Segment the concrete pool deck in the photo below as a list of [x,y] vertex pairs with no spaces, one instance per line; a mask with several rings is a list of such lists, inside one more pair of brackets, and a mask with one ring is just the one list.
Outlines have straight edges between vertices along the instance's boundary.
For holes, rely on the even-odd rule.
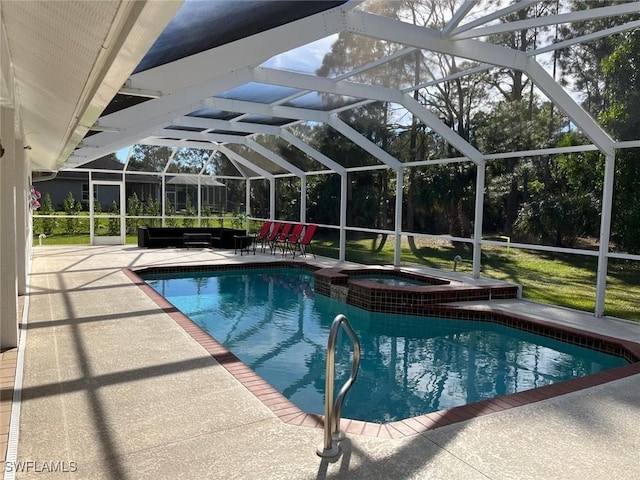
[[[321,429],[285,424],[226,370],[128,278],[122,269],[155,266],[281,260],[271,255],[241,256],[225,250],[142,249],[134,246],[68,247],[34,247],[28,299],[28,320],[22,377],[17,461],[26,462],[16,478],[47,478],[43,470],[58,468],[50,477],[125,479],[319,479],[323,478],[438,479],[574,479],[637,478],[640,467],[640,374],[590,388],[401,438],[388,439],[350,434],[341,444],[342,454],[334,463],[322,459],[314,453],[324,437]],[[499,307],[534,315],[557,318],[559,322],[640,343],[640,324],[608,318],[600,319],[573,311],[517,300],[502,300]],[[15,464],[6,464],[5,478],[12,477]],[[336,260],[318,258],[315,263],[333,266]]]

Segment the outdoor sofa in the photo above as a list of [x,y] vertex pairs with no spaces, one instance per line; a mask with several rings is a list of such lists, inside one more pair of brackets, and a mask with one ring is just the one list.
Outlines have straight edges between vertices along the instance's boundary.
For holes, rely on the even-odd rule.
[[[246,231],[243,229],[236,229],[220,227],[154,227],[140,226],[138,229],[138,246],[149,248],[184,247],[209,247],[227,249],[234,249],[238,244],[238,240],[246,242],[251,240],[246,238]],[[244,238],[237,239],[233,237],[237,237],[235,236]]]

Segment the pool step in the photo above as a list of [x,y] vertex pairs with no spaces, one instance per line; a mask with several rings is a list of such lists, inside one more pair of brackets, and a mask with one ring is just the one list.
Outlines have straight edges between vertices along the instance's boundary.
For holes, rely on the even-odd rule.
[[348,296],[349,292],[349,288],[345,286],[330,284],[330,298],[335,299],[342,302],[347,303]]

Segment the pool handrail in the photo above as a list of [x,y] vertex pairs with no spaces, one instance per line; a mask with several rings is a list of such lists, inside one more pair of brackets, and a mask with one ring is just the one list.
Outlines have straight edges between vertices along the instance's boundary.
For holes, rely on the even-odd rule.
[[[324,458],[333,458],[339,455],[339,447],[338,442],[345,438],[344,432],[340,431],[340,422],[343,403],[348,392],[357,378],[360,362],[360,343],[356,333],[351,326],[346,316],[338,313],[331,326],[328,339],[326,369],[325,392],[324,439],[323,445],[317,449],[317,454]],[[340,390],[334,403],[332,403],[334,390],[335,366],[335,346],[340,327],[344,327],[345,331],[352,341],[354,346],[351,373],[348,379]]]

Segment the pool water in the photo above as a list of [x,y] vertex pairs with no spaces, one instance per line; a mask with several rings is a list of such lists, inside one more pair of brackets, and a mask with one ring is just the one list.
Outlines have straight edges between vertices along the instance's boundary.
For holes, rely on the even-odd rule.
[[[372,422],[389,422],[530,389],[606,370],[627,364],[625,359],[492,323],[383,314],[368,312],[313,292],[313,273],[295,268],[271,268],[185,274],[163,274],[143,277],[152,287],[304,411],[319,414],[324,413],[324,387],[327,338],[331,323],[338,313],[345,313],[360,339],[362,355],[359,375],[346,400],[343,410],[343,417]],[[352,344],[342,331],[336,345],[336,392],[347,379],[351,368]]]
[[408,278],[389,276],[363,275],[352,276],[349,280],[355,281],[364,280],[382,284],[384,285],[401,287],[414,286],[428,286],[429,284],[423,281],[416,280]]

